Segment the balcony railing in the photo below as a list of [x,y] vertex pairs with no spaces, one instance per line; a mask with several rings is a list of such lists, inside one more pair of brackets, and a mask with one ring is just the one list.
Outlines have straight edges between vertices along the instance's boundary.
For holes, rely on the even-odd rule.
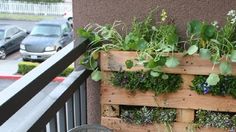
[[83,38],[80,38],[75,41],[75,47],[73,43],[72,43],[67,46],[51,57],[45,61],[37,67],[5,89],[0,93],[0,132],[23,132],[27,131],[34,132],[42,131],[51,132],[64,132],[76,126],[86,123],[86,80],[92,72],[81,67],[77,67],[65,80],[56,87],[49,90],[44,90],[45,86],[49,84],[54,78],[70,65],[86,51],[89,41]]

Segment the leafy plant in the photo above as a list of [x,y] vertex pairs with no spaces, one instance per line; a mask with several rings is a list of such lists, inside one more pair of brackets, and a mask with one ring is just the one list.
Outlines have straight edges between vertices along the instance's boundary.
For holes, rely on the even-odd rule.
[[120,21],[116,21],[111,25],[107,25],[103,26],[98,24],[90,25],[86,26],[85,28],[81,28],[77,30],[77,35],[87,38],[91,41],[89,48],[90,48],[81,60],[81,64],[85,66],[89,69],[93,70],[97,69],[98,63],[96,62],[98,58],[97,54],[101,51],[117,50],[134,51],[138,51],[138,58],[134,60],[127,60],[125,64],[126,64],[127,68],[131,68],[136,65],[142,65],[147,68],[151,70],[156,72],[160,72],[161,67],[165,66],[170,67],[176,67],[179,63],[178,59],[173,56],[169,56],[169,53],[173,53],[173,52],[177,51],[177,47],[179,38],[177,34],[176,28],[174,24],[167,22],[167,13],[163,9],[161,15],[161,20],[163,21],[156,23],[152,18],[155,10],[151,11],[147,17],[143,21],[139,21],[136,19],[133,21],[130,32],[129,32],[123,36],[118,32],[118,29],[125,29],[125,25]]
[[234,76],[222,76],[224,75],[219,76],[219,83],[218,83],[215,85],[209,85],[207,82],[208,77],[206,76],[198,75],[200,76],[195,76],[195,77],[192,82],[194,84],[191,86],[192,90],[194,90],[199,94],[208,94],[217,95],[224,96],[228,95],[233,97],[236,98],[236,77]]
[[[214,23],[210,24],[196,20],[194,20],[188,23],[187,30],[188,39],[187,43],[191,44],[190,45],[189,49],[188,49],[186,54],[191,55],[198,52],[199,53],[201,58],[211,60],[214,65],[220,63],[219,69],[222,75],[228,75],[232,73],[232,70],[230,62],[235,62],[236,55],[236,51],[235,47],[236,43],[236,31],[235,33],[236,25],[236,15],[234,9],[227,14],[227,20],[225,24],[225,25],[220,28],[219,28],[216,21]],[[219,78],[218,75],[214,74],[210,74],[210,75],[207,82],[209,85],[215,85],[219,82],[213,79],[218,78]]]
[[160,73],[158,72],[156,73],[152,71],[150,72],[113,72],[113,74],[111,78],[111,82],[114,86],[123,87],[132,92],[134,92],[137,90],[143,91],[144,92],[149,90],[154,91],[157,95],[166,93],[173,92],[177,91],[180,87],[182,83],[182,79],[180,75],[170,74]]
[[212,127],[228,129],[235,130],[236,126],[236,124],[235,119],[236,115],[231,116],[230,114],[225,113],[215,112],[203,110],[200,110],[196,111],[196,117],[195,122],[198,126],[203,127]]

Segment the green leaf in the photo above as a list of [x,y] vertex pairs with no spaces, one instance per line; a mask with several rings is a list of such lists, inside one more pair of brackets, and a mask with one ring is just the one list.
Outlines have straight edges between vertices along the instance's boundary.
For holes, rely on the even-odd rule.
[[151,71],[150,74],[151,76],[156,77],[160,76],[160,73],[155,71]]
[[201,48],[199,52],[201,58],[204,59],[210,59],[211,58],[211,54],[209,49],[207,49]]
[[175,57],[171,57],[167,58],[165,65],[170,68],[173,68],[177,66],[178,64],[179,66],[179,60]]
[[221,62],[223,63],[220,63],[219,67],[221,74],[226,75],[227,74],[231,74],[232,72],[232,68],[230,64],[231,63],[225,62]]
[[158,66],[157,62],[153,59],[152,59],[148,61],[144,66],[147,68],[154,68]]
[[215,26],[211,25],[205,25],[202,27],[201,36],[203,39],[203,40],[207,41],[205,40],[209,40],[213,38],[214,38],[215,34],[216,34],[216,30]]
[[84,28],[81,28],[77,29],[77,35],[82,37],[90,39],[90,41],[93,41],[94,37],[93,33],[90,31],[85,30]]
[[192,20],[194,21],[189,22],[187,26],[187,31],[192,34],[200,34],[201,32],[202,24],[203,26],[202,22],[201,22],[197,20]]
[[99,52],[97,51],[98,52],[93,52],[92,56],[94,60],[97,60],[99,57]]
[[170,77],[166,74],[163,74],[162,77],[162,79],[166,80],[167,79]]
[[133,61],[131,60],[126,60],[126,62],[125,63],[127,68],[130,69],[133,67]]
[[230,58],[232,62],[236,62],[236,50],[233,50],[230,55]]
[[144,39],[140,39],[137,43],[135,49],[141,51],[146,49],[147,48],[147,44],[148,44]]
[[192,55],[198,51],[198,47],[195,45],[191,45],[193,46],[190,46],[187,52],[188,55]]
[[171,35],[170,33],[167,37],[167,43],[171,45],[177,44],[178,43],[178,39],[179,39],[177,34],[173,33]]
[[92,80],[97,81],[101,80],[101,71],[97,70],[96,70],[92,72],[91,76]]
[[208,77],[206,81],[208,85],[212,85],[212,86],[217,84],[220,80],[219,75],[214,73],[211,73]]

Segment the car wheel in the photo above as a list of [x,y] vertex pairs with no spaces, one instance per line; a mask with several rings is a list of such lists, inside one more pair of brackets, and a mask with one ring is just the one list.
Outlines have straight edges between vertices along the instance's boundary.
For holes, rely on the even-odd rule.
[[0,59],[5,59],[6,57],[6,52],[4,48],[0,48]]

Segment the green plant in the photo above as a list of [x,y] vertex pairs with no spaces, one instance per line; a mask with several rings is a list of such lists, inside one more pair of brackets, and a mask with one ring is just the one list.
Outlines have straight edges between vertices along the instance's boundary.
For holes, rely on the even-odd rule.
[[126,122],[128,123],[132,123],[136,124],[141,125],[153,124],[154,122],[159,123],[165,123],[170,124],[174,122],[176,118],[176,114],[177,114],[175,109],[165,109],[159,108],[145,107],[145,106],[141,108],[139,107],[128,107],[121,109],[121,119]]
[[154,77],[153,73],[149,71],[150,72],[113,72],[112,75],[111,79],[111,83],[116,86],[123,87],[132,92],[134,92],[137,90],[143,91],[144,92],[150,90],[156,93],[156,95],[173,92],[177,91],[180,87],[182,83],[182,79],[180,75],[171,74],[159,73],[158,72],[159,75],[155,77]]
[[[198,52],[199,53],[201,58],[211,60],[213,64],[213,69],[215,64],[219,64],[219,68],[222,75],[228,75],[232,73],[232,68],[230,62],[236,62],[236,46],[235,48],[236,42],[236,31],[235,33],[236,25],[236,15],[234,9],[227,14],[227,20],[225,24],[225,25],[220,28],[218,27],[216,20],[214,23],[210,24],[196,20],[194,20],[188,23],[187,32],[189,40],[186,42],[191,45],[187,51],[188,56]],[[216,85],[219,81],[219,79],[218,74],[210,74],[206,82],[210,85]]]
[[[134,51],[138,51],[138,58],[134,60],[127,60],[126,65],[128,68],[132,68],[135,65],[142,65],[146,68],[150,69],[154,75],[161,73],[161,68],[166,65],[168,67],[176,67],[179,63],[178,59],[174,57],[172,53],[177,51],[177,47],[179,38],[177,34],[176,28],[174,24],[167,22],[167,13],[163,9],[161,15],[161,19],[162,21],[155,24],[155,21],[152,19],[154,10],[149,13],[149,14],[143,21],[139,21],[135,19],[132,24],[131,31],[123,36],[120,34],[116,28],[124,29],[125,25],[119,21],[115,21],[112,25],[108,25],[102,26],[97,24],[91,25],[86,26],[85,28],[81,28],[77,30],[78,35],[86,38],[90,39],[91,42],[89,46],[90,48],[81,60],[81,64],[86,66],[89,69],[93,70],[98,71],[98,65],[96,61],[98,58],[98,53],[101,51],[117,50]],[[94,80],[99,80],[100,76],[96,76]]]
[[[33,62],[28,62],[22,61],[24,62],[20,62],[18,65],[18,69],[17,73],[22,74],[22,75],[26,74],[32,70],[39,65],[39,63]],[[70,66],[64,70],[59,76],[68,76],[72,71],[73,73],[74,68],[71,66]]]
[[212,127],[228,129],[235,130],[236,127],[235,120],[236,115],[231,116],[233,115],[226,113],[215,112],[203,110],[198,110],[197,112],[196,110],[196,114],[195,117],[196,115],[195,123],[196,123],[198,127]]
[[219,76],[220,80],[216,85],[209,85],[206,81],[208,77],[206,76],[198,75],[200,76],[195,76],[194,80],[193,78],[191,89],[196,91],[199,94],[208,94],[224,96],[229,95],[235,98],[236,98],[236,76],[222,76],[224,75]]

